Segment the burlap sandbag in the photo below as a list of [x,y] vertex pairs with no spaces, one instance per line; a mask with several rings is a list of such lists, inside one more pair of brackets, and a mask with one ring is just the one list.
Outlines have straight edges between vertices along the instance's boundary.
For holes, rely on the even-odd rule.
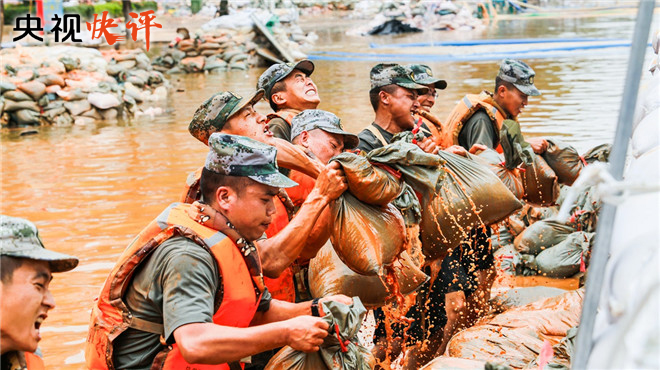
[[333,301],[321,303],[326,314],[323,318],[330,326],[329,332],[318,352],[304,353],[287,346],[280,350],[266,365],[265,370],[369,370],[375,368],[375,360],[368,349],[359,344],[357,335],[367,311],[358,297],[353,297],[353,304],[349,306]]
[[415,145],[401,140],[370,152],[368,157],[371,161],[389,164],[402,173],[403,179],[421,195],[422,217],[420,225],[422,242],[424,253],[430,259],[442,258],[462,241],[469,237],[469,231],[475,228],[499,222],[523,206],[498,178],[484,165],[441,150],[436,156],[425,153]]
[[536,359],[546,340],[552,345],[559,343],[566,335],[568,331],[578,323],[580,318],[584,289],[579,289],[553,297],[534,302],[524,306],[511,309],[488,320],[456,334],[449,342],[447,351],[449,356],[498,363],[503,363],[513,368],[520,369]]
[[473,158],[487,165],[488,167],[504,184],[514,195],[518,199],[523,199],[524,193],[520,171],[516,168],[512,169],[508,169],[505,164],[503,156],[491,149],[482,151],[476,155],[470,155],[470,158]]
[[406,238],[404,221],[399,211],[393,206],[389,204],[383,207],[370,205],[360,201],[347,191],[338,198],[331,206],[334,222],[331,233],[330,239],[338,255],[347,266],[357,273],[364,275],[385,275],[384,266],[392,263],[404,248]]
[[560,243],[570,234],[577,231],[573,225],[568,224],[554,220],[541,220],[531,225],[514,239],[514,246],[520,253],[537,255],[544,250]]
[[[429,277],[425,274],[415,265],[406,251],[402,252],[399,258],[395,260],[390,269],[394,272],[395,278],[387,277],[383,278],[376,276],[366,276],[355,273],[342,262],[329,242],[320,249],[315,258],[310,260],[308,277],[311,292],[314,297],[321,297],[338,294],[343,294],[351,297],[358,296],[367,308],[376,308],[394,300],[396,291],[405,296],[417,290]],[[392,283],[391,287],[386,286],[386,283]]]
[[586,266],[588,259],[590,244],[594,234],[580,231],[571,234],[560,243],[550,248],[543,251],[537,255],[535,260],[538,271],[542,275],[554,278],[568,278],[578,273],[582,264]]
[[553,170],[557,176],[560,183],[571,186],[575,180],[576,180],[586,163],[574,147],[557,140],[553,140],[547,139],[548,144],[548,148],[542,155],[546,162]]
[[592,163],[596,161],[603,162],[608,162],[609,157],[611,150],[611,144],[601,144],[589,150],[583,154],[583,157],[588,164]]
[[348,152],[344,152],[332,158],[330,162],[336,161],[341,165],[346,176],[349,191],[357,198],[363,202],[374,205],[385,205],[391,202],[401,193],[402,185],[399,179],[392,173],[383,168],[373,165],[363,156]]
[[525,189],[525,195],[524,200],[535,205],[546,206],[555,204],[560,192],[559,184],[557,176],[554,172],[541,156],[535,155],[532,165],[528,166],[522,163],[521,167],[524,171],[522,178],[523,185]]

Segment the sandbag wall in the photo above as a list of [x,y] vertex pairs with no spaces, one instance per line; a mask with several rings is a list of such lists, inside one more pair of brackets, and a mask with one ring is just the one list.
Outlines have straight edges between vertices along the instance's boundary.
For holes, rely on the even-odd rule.
[[48,124],[64,126],[74,124],[83,125],[101,120],[127,119],[143,112],[141,108],[143,104],[164,101],[168,95],[169,82],[161,73],[152,69],[148,57],[140,50],[129,50],[121,51],[111,50],[101,51],[91,48],[64,46],[51,46],[8,49],[0,51],[4,66],[0,86],[0,114],[2,125],[19,126]]

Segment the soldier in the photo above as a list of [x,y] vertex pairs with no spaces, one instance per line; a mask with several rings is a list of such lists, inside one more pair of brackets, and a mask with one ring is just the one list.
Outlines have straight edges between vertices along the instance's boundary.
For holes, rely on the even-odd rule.
[[[418,94],[427,92],[428,88],[415,82],[411,70],[398,64],[378,64],[372,68],[370,73],[371,87],[369,94],[371,104],[375,113],[375,121],[358,134],[360,141],[358,148],[367,152],[390,143],[393,136],[401,131],[412,131],[417,127],[413,114],[419,109]],[[427,153],[437,153],[438,147],[429,136],[427,127],[424,140],[418,141],[417,145]]]
[[302,351],[317,351],[328,331],[328,324],[322,320],[322,301],[335,300],[351,305],[352,298],[337,296],[296,304],[272,299],[263,282],[259,252],[253,243],[270,225],[274,211],[273,198],[279,188],[295,186],[294,182],[278,172],[275,148],[245,137],[214,133],[209,138],[209,151],[202,174],[201,183],[203,206],[214,209],[213,219],[190,217],[197,214],[194,205],[174,203],[168,207],[133,240],[111,272],[93,309],[86,351],[87,366],[94,369],[113,368],[147,368],[182,369],[198,364],[216,364],[222,369],[236,368],[240,360],[266,350],[286,345]]
[[0,339],[1,363],[3,369],[45,369],[44,364],[38,352],[38,343],[41,339],[40,329],[50,310],[55,307],[55,300],[49,288],[52,278],[52,273],[70,271],[78,265],[78,258],[45,249],[34,224],[24,219],[0,215]]
[[[504,120],[509,119],[516,121],[519,115],[528,102],[528,96],[537,96],[541,94],[534,84],[535,71],[521,60],[505,59],[501,62],[499,72],[495,80],[495,93],[484,91],[479,94],[468,94],[456,105],[443,124],[443,135],[441,145],[445,146],[456,145],[469,149],[476,144],[480,144],[492,149],[497,149],[501,154],[500,137],[499,133]],[[548,143],[543,138],[526,139],[536,154],[542,154],[547,149]]]
[[316,109],[320,102],[317,88],[311,78],[315,66],[310,60],[303,60],[296,63],[275,64],[268,68],[260,77],[257,84],[257,89],[263,89],[265,93],[264,97],[269,103],[274,112],[268,115],[268,124],[275,137],[291,142],[291,119],[305,109]]

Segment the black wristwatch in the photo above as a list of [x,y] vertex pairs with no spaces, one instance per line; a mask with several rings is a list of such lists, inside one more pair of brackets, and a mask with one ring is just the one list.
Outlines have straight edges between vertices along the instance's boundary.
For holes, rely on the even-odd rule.
[[316,298],[312,300],[311,307],[311,312],[312,316],[319,317],[320,317],[319,306],[319,302],[320,298]]

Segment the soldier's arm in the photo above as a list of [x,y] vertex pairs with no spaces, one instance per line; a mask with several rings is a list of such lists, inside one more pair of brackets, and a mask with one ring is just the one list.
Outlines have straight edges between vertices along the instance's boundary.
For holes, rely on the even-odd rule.
[[499,135],[496,131],[492,122],[486,113],[479,111],[472,116],[465,124],[459,135],[459,144],[468,150],[476,144],[480,144],[492,149],[496,147],[499,142]]

